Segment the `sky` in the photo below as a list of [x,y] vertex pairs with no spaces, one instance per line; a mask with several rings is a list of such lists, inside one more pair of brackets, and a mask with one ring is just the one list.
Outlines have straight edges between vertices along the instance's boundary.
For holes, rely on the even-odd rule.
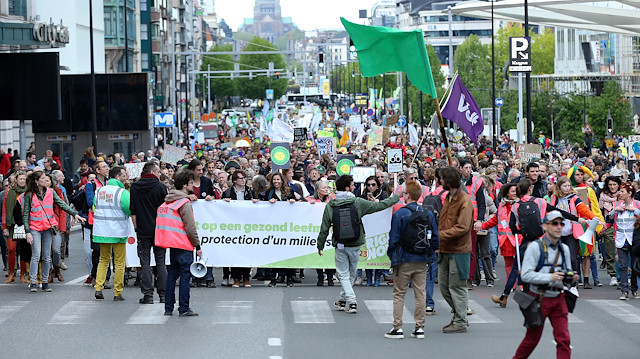
[[[378,1],[374,0],[322,0],[318,1],[306,0],[280,0],[283,17],[290,17],[300,30],[308,30],[332,28],[343,28],[339,17],[343,17],[350,21],[362,23],[362,19],[358,19],[358,10],[362,9],[366,9],[369,16],[372,6]],[[254,0],[215,0],[215,11],[218,17],[218,21],[223,18],[234,32],[238,30],[239,25],[243,23],[244,19],[253,17]]]

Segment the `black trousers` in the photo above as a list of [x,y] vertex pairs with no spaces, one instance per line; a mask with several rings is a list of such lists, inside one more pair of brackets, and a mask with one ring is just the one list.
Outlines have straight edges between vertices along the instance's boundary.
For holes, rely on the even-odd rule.
[[141,268],[141,275],[140,288],[144,297],[153,297],[154,285],[152,269],[150,265],[151,255],[151,250],[153,250],[156,265],[155,267],[156,279],[155,284],[159,296],[163,297],[165,294],[167,279],[167,270],[165,262],[166,258],[166,249],[154,246],[154,238],[147,238],[138,236],[137,254],[140,260]]
[[252,278],[250,278],[250,274],[251,268],[236,267],[232,267],[231,269],[231,273],[230,274],[232,279],[240,281],[248,281]]

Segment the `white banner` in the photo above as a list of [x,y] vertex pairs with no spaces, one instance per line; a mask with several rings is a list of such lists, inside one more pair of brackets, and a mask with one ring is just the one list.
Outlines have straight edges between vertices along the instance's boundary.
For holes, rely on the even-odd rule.
[[178,161],[182,160],[185,156],[187,151],[184,149],[180,148],[167,144],[166,143],[163,153],[161,157],[161,161],[172,164],[172,165],[176,165]]

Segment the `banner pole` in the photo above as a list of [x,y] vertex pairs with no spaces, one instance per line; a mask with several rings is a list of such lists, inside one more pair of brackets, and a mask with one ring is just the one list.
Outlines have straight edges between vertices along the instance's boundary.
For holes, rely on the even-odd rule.
[[434,99],[434,104],[436,109],[436,113],[438,117],[440,128],[441,135],[443,139],[443,142],[445,146],[449,166],[453,166],[453,163],[450,150],[447,136],[446,131],[444,125],[444,121],[441,112],[439,101],[436,99]]

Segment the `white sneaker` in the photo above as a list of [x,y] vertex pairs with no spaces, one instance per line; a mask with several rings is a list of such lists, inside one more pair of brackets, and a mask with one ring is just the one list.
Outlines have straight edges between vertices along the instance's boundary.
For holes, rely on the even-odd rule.
[[468,316],[475,314],[475,311],[469,308],[467,308],[467,315],[470,315]]
[[628,293],[624,292],[622,292],[622,294],[619,298],[619,300],[629,300],[629,296]]
[[613,286],[617,286],[618,282],[616,278],[617,277],[612,277],[610,281],[610,284],[608,285]]
[[412,338],[423,339],[425,338],[424,331],[422,328],[417,328],[419,329],[415,329],[411,334],[411,336]]
[[433,307],[427,306],[426,309],[426,313],[424,313],[428,316],[431,316],[436,314],[436,312]]
[[362,277],[357,277],[355,281],[354,280],[354,285],[358,285],[358,286],[362,285],[363,280]]

